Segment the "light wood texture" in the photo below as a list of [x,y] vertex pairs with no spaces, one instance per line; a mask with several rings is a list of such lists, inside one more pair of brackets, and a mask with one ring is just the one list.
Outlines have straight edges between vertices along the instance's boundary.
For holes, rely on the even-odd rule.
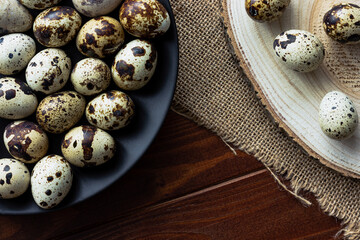
[[[312,156],[318,159],[323,163],[341,172],[346,175],[358,178],[360,177],[360,128],[357,129],[355,135],[350,139],[343,141],[332,140],[323,134],[318,123],[318,109],[323,96],[330,91],[337,90],[344,92],[353,100],[356,107],[360,110],[360,48],[356,46],[346,46],[335,42],[327,37],[322,27],[323,16],[334,4],[342,2],[337,0],[324,1],[320,0],[293,0],[280,19],[271,23],[259,23],[252,20],[245,11],[245,0],[223,0],[225,24],[228,28],[228,33],[235,51],[245,72],[252,82],[262,101],[278,123],[283,128]],[[318,70],[310,73],[298,73],[288,69],[276,58],[272,47],[274,38],[280,33],[290,29],[298,29],[310,31],[319,37],[325,45],[327,55],[324,62]],[[351,3],[360,4],[360,0],[355,0]]]

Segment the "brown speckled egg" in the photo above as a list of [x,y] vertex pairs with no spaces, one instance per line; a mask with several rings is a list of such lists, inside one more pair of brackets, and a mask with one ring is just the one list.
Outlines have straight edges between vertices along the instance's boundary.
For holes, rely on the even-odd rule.
[[38,102],[36,95],[35,95],[27,84],[18,79],[12,78],[10,77],[0,78],[0,117],[7,119],[19,119],[27,117],[31,115],[36,109]]
[[290,0],[265,0],[267,1],[261,0],[245,0],[245,5],[246,11],[250,17],[254,20],[261,22],[270,22],[280,17],[283,13],[283,12],[290,3]]
[[127,32],[136,37],[143,38],[154,38],[162,35],[169,29],[170,25],[170,18],[168,12],[160,2],[156,0],[125,0],[120,9],[119,19],[120,19],[122,25]]
[[112,90],[102,94],[98,96],[88,103],[85,113],[86,117],[90,124],[96,126],[105,130],[117,130],[126,126],[129,124],[135,112],[135,106],[133,102],[129,96],[123,92],[119,91]]
[[125,38],[124,32],[120,22],[115,19],[110,17],[102,16],[89,20],[81,29],[77,37],[76,41],[76,45],[79,51],[84,55],[89,57],[104,58],[112,54],[117,51],[124,42]]
[[42,128],[47,131],[51,133],[58,134],[63,132],[69,129],[77,123],[81,118],[84,112],[86,102],[83,96],[76,92],[70,91],[65,91],[63,92],[55,93],[50,95],[45,98],[40,102],[36,112],[36,117],[37,121]]
[[349,3],[343,3],[336,5],[325,14],[323,20],[323,26],[325,31],[328,36],[337,41],[344,44],[355,44],[360,42],[360,7],[357,5]]
[[24,32],[32,28],[33,18],[29,11],[17,1],[9,0],[1,0],[0,7],[0,35],[10,33],[20,32]]
[[111,73],[109,68],[106,63],[99,59],[91,58],[86,58],[77,63],[74,68],[71,74],[71,81],[73,85],[75,90],[80,93],[87,96],[96,94],[107,89],[111,81]]
[[154,46],[149,41],[137,39],[128,43],[116,56],[112,66],[112,75],[115,82],[118,87],[125,90],[136,90],[141,88],[149,82],[153,75],[155,71],[157,63],[157,52]]
[[30,173],[28,169],[25,164],[17,160],[8,158],[0,159],[0,199],[9,199],[17,197],[23,194],[27,190],[30,183]]
[[47,152],[49,144],[47,135],[39,126],[32,122],[26,121],[17,121],[9,124],[5,127],[4,135],[3,136],[5,145],[10,154],[15,158],[25,163],[33,163],[39,160],[44,157]]
[[21,4],[22,4],[27,7],[31,9],[36,9],[40,10],[48,8],[56,5],[62,1],[63,0],[19,0]]
[[66,196],[69,192],[71,188],[73,179],[73,173],[70,165],[63,157],[56,155],[50,155],[41,159],[35,166],[31,174],[31,190],[34,200],[38,206],[44,209],[50,209],[58,205]]
[[81,26],[82,21],[80,14],[76,12],[73,8],[65,6],[57,6],[52,8],[47,9],[40,13],[36,18],[34,22],[33,29],[35,37],[39,42],[41,44],[47,47],[60,47],[65,45],[74,39]]
[[122,0],[93,0],[72,0],[73,3],[76,9],[82,14],[89,17],[94,17],[108,14],[118,7],[122,1]]
[[106,132],[96,127],[84,125],[71,129],[65,136],[61,146],[61,149],[64,157],[72,164],[79,167],[89,167],[101,165],[109,160],[114,156],[115,150],[115,142],[112,136]]

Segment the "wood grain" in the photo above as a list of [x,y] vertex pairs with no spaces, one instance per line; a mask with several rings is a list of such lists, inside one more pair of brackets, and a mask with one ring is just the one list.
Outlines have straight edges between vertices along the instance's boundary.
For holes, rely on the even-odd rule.
[[[225,23],[235,51],[245,72],[252,82],[262,101],[267,107],[271,114],[281,127],[285,129],[309,154],[318,159],[323,163],[349,176],[360,178],[360,128],[358,128],[354,136],[346,141],[338,141],[327,138],[322,132],[318,123],[318,108],[323,97],[328,91],[338,90],[348,94],[358,109],[360,109],[360,99],[358,81],[360,73],[358,69],[360,60],[359,49],[353,46],[344,46],[333,42],[327,37],[322,29],[322,16],[334,4],[340,2],[336,0],[327,1],[299,0],[293,0],[280,19],[272,23],[258,23],[249,18],[245,11],[244,0],[223,0]],[[324,63],[318,70],[310,73],[297,73],[288,69],[279,62],[272,49],[273,40],[279,33],[291,29],[298,29],[305,30],[315,33],[324,43],[327,54]],[[352,2],[360,5],[360,0],[356,0]]]

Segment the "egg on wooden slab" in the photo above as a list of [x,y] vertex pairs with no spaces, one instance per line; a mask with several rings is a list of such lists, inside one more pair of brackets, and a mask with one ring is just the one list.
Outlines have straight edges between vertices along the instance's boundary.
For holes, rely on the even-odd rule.
[[9,153],[16,159],[21,161],[25,163],[32,163],[36,162],[46,155],[49,145],[48,138],[46,134],[39,126],[32,122],[23,120],[21,121],[16,121],[11,123],[6,126],[3,136],[5,146]]
[[125,36],[123,29],[119,21],[113,18],[105,16],[101,16],[90,20],[86,23],[84,25],[77,36],[76,45],[79,51],[84,55],[89,57],[104,58],[116,52],[124,42]]
[[342,139],[347,139],[353,135],[358,125],[358,114],[356,109],[352,101],[348,96],[341,92],[337,91],[333,91],[326,94],[323,98],[320,105],[319,110],[319,123],[321,128],[325,135],[333,139],[341,140]]
[[32,28],[33,18],[29,11],[16,0],[1,0],[0,9],[0,35],[10,33],[20,32],[24,32]]
[[122,25],[127,32],[132,35],[139,38],[153,38],[158,37],[166,33],[170,26],[170,18],[168,13],[164,6],[160,2],[156,0],[125,0],[120,9],[119,18]]
[[30,36],[20,33],[14,33],[0,37],[0,74],[7,75],[11,75],[16,74],[22,70],[25,69],[28,63],[35,54],[36,52],[36,47],[35,42]]
[[54,48],[48,48],[50,49],[45,49],[35,55],[30,61],[26,70],[26,81],[30,88],[31,88],[36,92],[40,92],[46,94],[50,94],[58,91],[65,86],[69,78],[71,70],[71,60],[63,50]]
[[290,0],[266,0],[268,1],[260,0],[246,0],[245,3],[245,8],[248,15],[254,20],[261,22],[270,22],[275,20],[279,18],[283,13],[285,9],[289,6],[290,2]]
[[50,95],[46,97],[40,102],[36,112],[36,118],[39,125],[46,131],[51,133],[58,134],[64,132],[68,130],[72,127],[80,120],[83,115],[86,103],[84,97],[78,93],[73,91],[66,91],[62,92],[56,93]]
[[309,32],[302,30],[289,30],[282,33],[276,37],[273,43],[273,47],[276,55],[281,62],[287,67],[295,71],[300,72],[308,72],[316,70],[320,66],[324,59],[325,55],[325,50],[323,45],[321,41],[313,34]]
[[72,164],[78,167],[88,167],[97,166],[105,163],[113,157],[115,153],[115,143],[114,139],[111,135],[104,131],[94,126],[83,125],[72,129],[65,136],[61,146],[61,150],[64,157]]
[[58,205],[66,196],[69,192],[71,188],[73,179],[73,173],[70,165],[63,157],[56,155],[50,155],[43,158],[37,162],[31,174],[31,190],[34,200],[38,206],[44,209],[50,209]]
[[111,12],[119,6],[122,1],[123,0],[103,0],[99,1],[89,0],[72,0],[73,4],[77,11],[78,11],[82,14],[88,17],[95,17],[105,15]]
[[101,94],[89,102],[87,106],[85,111],[86,117],[90,124],[91,124],[105,130],[117,130],[124,127],[128,125],[133,117],[135,112],[135,106],[131,98],[126,94],[120,91],[111,90],[105,93]]
[[157,63],[157,52],[154,46],[149,41],[137,39],[130,42],[122,49],[119,52],[116,56],[111,69],[114,81],[119,88],[126,90],[135,90],[139,89],[143,87],[149,82],[153,75],[155,71]]
[[30,173],[28,169],[25,164],[17,160],[9,158],[0,159],[0,199],[10,199],[18,197],[27,191],[30,182]]
[[62,1],[63,0],[19,0],[21,4],[22,4],[27,7],[31,9],[35,9],[40,10],[48,8],[56,5]]
[[81,26],[82,20],[80,14],[76,12],[76,10],[70,7],[66,6],[57,6],[45,10],[38,15],[35,20],[33,27],[34,35],[38,42],[43,45],[47,47],[60,47],[65,45],[75,38],[77,33]]
[[36,95],[32,91],[30,87],[25,83],[18,79],[13,78],[9,77],[0,78],[0,117],[7,119],[21,119],[30,116],[36,109],[38,102]]
[[344,44],[355,44],[360,42],[360,8],[358,5],[350,3],[341,3],[334,6],[324,15],[323,22],[323,26],[325,31],[328,36],[337,41]]
[[105,62],[99,59],[93,58],[86,58],[77,63],[74,67],[71,74],[71,81],[76,91],[86,96],[94,95],[103,91],[107,89],[110,84],[111,80],[111,74],[110,69]]

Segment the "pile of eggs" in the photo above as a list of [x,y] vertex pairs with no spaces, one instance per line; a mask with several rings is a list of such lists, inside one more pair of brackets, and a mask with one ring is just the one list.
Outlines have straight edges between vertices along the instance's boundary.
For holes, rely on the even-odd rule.
[[[313,34],[304,30],[292,29],[279,34],[275,39],[273,43],[273,47],[275,54],[280,61],[288,68],[298,72],[310,72],[315,70],[320,66],[324,59],[325,55],[325,48],[319,39]],[[319,109],[319,125],[325,135],[333,139],[340,140],[349,138],[353,135],[358,125],[358,114],[354,105],[350,98],[343,93],[338,91],[333,91],[326,94],[322,100]],[[323,28],[327,35],[334,40],[342,44],[355,44],[360,43],[360,6],[350,3],[342,3],[334,6],[326,12],[323,18]],[[268,1],[258,0],[245,0],[245,7],[246,11],[253,20],[261,22],[270,22],[280,17],[290,3],[290,0],[272,0]]]
[[[151,79],[156,69],[158,58],[157,50],[151,40],[160,37],[166,33],[170,26],[170,18],[168,12],[158,0],[105,0],[101,1],[79,0],[72,0],[74,7],[59,5],[62,0],[2,0],[0,8],[0,77],[0,118],[14,120],[6,126],[3,137],[6,148],[12,157],[0,159],[0,198],[9,199],[22,195],[30,185],[33,198],[38,206],[44,209],[49,209],[58,205],[70,191],[73,179],[72,167],[94,167],[106,163],[114,156],[116,149],[115,139],[106,131],[118,130],[129,125],[135,113],[135,105],[130,96],[122,91],[135,91],[144,87]],[[52,154],[47,156],[51,140],[46,133],[63,134],[61,146],[62,156]],[[85,58],[75,63],[62,47],[72,43]],[[119,20],[106,15],[119,8]],[[85,114],[88,125],[75,126]],[[25,75],[26,82],[12,76],[21,73]],[[23,33],[32,29],[35,39]],[[40,44],[46,48],[38,52],[36,44]],[[135,39],[125,43],[126,34]],[[112,65],[108,66],[104,59],[112,59]],[[83,15],[91,19],[83,24]],[[37,123],[24,118],[35,117]],[[35,19],[28,9],[37,13]],[[65,85],[71,85],[70,90],[64,90]],[[114,89],[108,89],[113,81]],[[27,164],[34,169],[30,172]]]

